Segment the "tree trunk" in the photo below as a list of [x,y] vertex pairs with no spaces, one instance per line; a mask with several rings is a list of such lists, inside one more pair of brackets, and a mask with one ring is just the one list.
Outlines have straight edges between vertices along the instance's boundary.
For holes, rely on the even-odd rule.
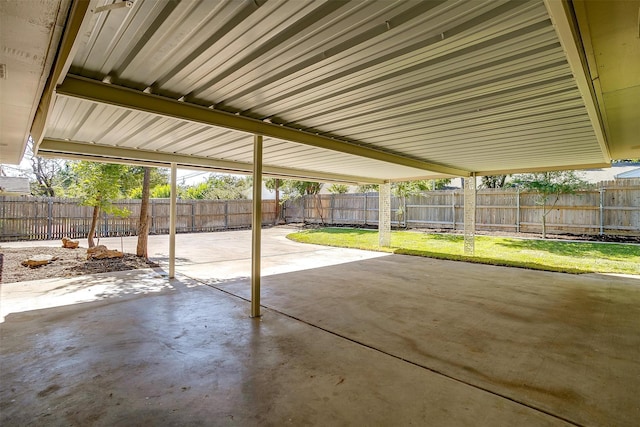
[[321,199],[321,197],[319,193],[316,193],[315,198],[316,196],[316,200],[317,200],[315,204],[316,208],[316,212],[317,212],[320,218],[321,223],[324,227],[325,223],[322,212],[323,210]]
[[96,231],[97,225],[99,218],[100,207],[98,206],[94,206],[91,224],[89,232],[87,237],[89,249],[95,247],[95,243],[93,239],[93,237]]
[[140,213],[138,231],[138,238],[137,242],[136,255],[140,257],[148,258],[148,244],[149,222],[149,209],[150,187],[151,168],[145,166],[144,171],[142,191],[142,196]]

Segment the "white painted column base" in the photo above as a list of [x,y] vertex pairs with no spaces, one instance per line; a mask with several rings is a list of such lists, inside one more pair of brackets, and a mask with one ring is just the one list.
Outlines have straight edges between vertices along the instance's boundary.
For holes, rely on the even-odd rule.
[[476,211],[476,179],[475,174],[473,176],[464,178],[464,255],[474,255],[475,247],[475,233]]

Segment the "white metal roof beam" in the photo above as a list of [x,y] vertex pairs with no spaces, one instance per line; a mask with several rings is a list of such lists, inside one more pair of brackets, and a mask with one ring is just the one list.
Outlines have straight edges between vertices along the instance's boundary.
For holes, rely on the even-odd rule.
[[[221,172],[230,173],[251,174],[254,166],[250,163],[213,159],[204,157],[167,153],[155,152],[136,149],[91,144],[44,138],[40,145],[38,155],[49,157],[55,157],[116,163],[137,164],[160,167],[169,167],[171,163],[176,163],[182,167],[204,169]],[[263,172],[265,176],[294,179],[300,179],[323,182],[332,182],[356,184],[367,183],[376,184],[383,183],[384,180],[348,175],[311,171],[300,169],[263,165]]]
[[37,145],[42,139],[45,133],[47,120],[55,98],[53,94],[55,86],[60,83],[70,67],[77,45],[76,40],[81,33],[84,25],[86,29],[89,20],[85,20],[85,16],[91,13],[90,6],[94,2],[86,1],[73,1],[71,7],[65,28],[56,58],[47,81],[37,109],[36,114],[32,123],[30,132]]
[[101,82],[69,74],[57,89],[58,95],[89,100],[95,102],[112,105],[132,110],[145,112],[192,122],[215,126],[253,134],[257,134],[278,139],[344,153],[432,172],[456,176],[470,176],[469,171],[443,165],[418,160],[302,131],[200,106]]
[[608,163],[612,162],[606,136],[604,123],[598,105],[595,90],[591,79],[582,45],[569,3],[568,1],[544,0],[544,2],[566,56],[567,61],[571,69],[578,88],[581,94],[599,144],[603,154],[603,160]]

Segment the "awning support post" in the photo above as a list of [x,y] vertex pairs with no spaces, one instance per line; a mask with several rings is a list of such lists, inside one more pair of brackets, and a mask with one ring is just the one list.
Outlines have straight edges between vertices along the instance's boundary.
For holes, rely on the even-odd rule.
[[253,198],[252,221],[252,248],[251,291],[251,317],[260,317],[260,281],[261,269],[260,265],[261,257],[261,248],[262,198],[262,155],[263,139],[262,135],[254,135],[253,172]]
[[390,184],[388,181],[379,185],[379,217],[378,221],[379,237],[379,247],[390,247],[391,227],[391,197]]
[[464,254],[466,255],[473,256],[475,247],[475,233],[476,211],[476,203],[477,189],[475,172],[471,177],[465,177],[464,180]]
[[175,278],[175,241],[176,227],[177,205],[177,163],[171,163],[171,173],[170,206],[170,229],[169,231],[170,235],[169,242],[170,246],[169,251],[169,278],[171,279]]

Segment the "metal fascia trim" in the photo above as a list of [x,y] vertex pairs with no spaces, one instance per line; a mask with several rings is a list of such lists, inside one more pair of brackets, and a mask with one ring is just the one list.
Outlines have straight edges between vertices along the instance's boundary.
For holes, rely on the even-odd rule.
[[611,162],[611,156],[605,131],[606,127],[601,114],[593,84],[590,77],[590,72],[586,63],[586,56],[584,52],[580,37],[574,24],[569,4],[565,1],[551,0],[543,0],[566,56],[567,61],[571,69],[578,88],[581,94],[604,158],[604,162]]
[[77,39],[83,25],[88,25],[84,19],[88,15],[91,3],[90,1],[86,1],[74,0],[71,6],[58,52],[45,86],[44,90],[39,102],[35,116],[31,125],[30,133],[34,141],[34,147],[38,147],[46,131],[47,121],[55,100],[54,91],[56,85],[60,83],[70,68],[74,54],[78,47]]

